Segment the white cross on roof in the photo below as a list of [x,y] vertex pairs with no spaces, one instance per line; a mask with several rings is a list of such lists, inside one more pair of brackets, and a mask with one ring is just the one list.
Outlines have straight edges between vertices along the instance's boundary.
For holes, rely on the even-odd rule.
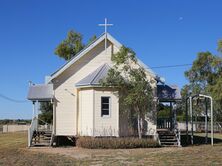
[[107,33],[107,27],[109,26],[113,26],[113,24],[108,24],[107,22],[107,18],[105,18],[105,23],[103,24],[99,24],[99,26],[104,26],[105,30],[105,33]]
[[107,47],[107,27],[109,26],[113,26],[113,24],[108,24],[107,22],[107,18],[105,18],[105,23],[103,24],[99,24],[99,26],[104,26],[105,30],[105,37],[106,35],[105,40],[105,51]]

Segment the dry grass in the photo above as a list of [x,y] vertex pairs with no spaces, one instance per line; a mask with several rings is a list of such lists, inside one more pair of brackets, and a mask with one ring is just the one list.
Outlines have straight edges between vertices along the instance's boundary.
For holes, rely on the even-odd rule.
[[[218,133],[214,133],[214,138],[219,139],[221,139],[222,141],[222,134]],[[202,136],[200,137],[205,137],[205,133],[196,133],[193,135]],[[211,133],[208,133],[208,137],[211,137]]]
[[222,144],[218,144],[213,147],[209,145],[205,145],[181,148],[158,148],[136,149],[118,149],[114,150],[110,149],[105,150],[103,149],[98,150],[76,148],[72,147],[66,148],[32,148],[30,149],[26,148],[26,144],[27,138],[26,134],[22,133],[15,133],[11,134],[0,134],[0,165],[149,165],[215,165],[222,165]]
[[0,134],[0,165],[8,166],[20,165],[22,166],[39,165],[43,166],[48,165],[46,166],[55,165],[73,165],[73,163],[80,164],[82,164],[81,163],[72,159],[68,158],[64,156],[59,157],[55,155],[40,153],[42,152],[30,152],[30,151],[27,147],[27,134],[25,133],[9,133],[5,134]]

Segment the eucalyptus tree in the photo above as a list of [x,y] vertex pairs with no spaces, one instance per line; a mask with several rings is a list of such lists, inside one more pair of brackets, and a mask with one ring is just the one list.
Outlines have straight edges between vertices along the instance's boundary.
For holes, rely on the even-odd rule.
[[66,60],[69,60],[74,56],[80,51],[84,48],[84,45],[82,41],[83,39],[82,34],[79,33],[74,31],[75,30],[72,30],[68,32],[66,39],[65,39],[57,46],[55,50],[55,54],[62,58]]
[[62,58],[67,61],[71,59],[73,57],[79,52],[86,46],[92,43],[97,38],[96,35],[93,35],[85,45],[83,42],[83,35],[80,33],[73,30],[72,30],[68,32],[66,39],[62,40],[61,42],[56,48],[54,53],[58,56]]
[[218,43],[218,49],[217,49],[221,54],[222,52],[222,40],[219,40]]
[[[200,52],[197,57],[194,61],[191,68],[187,71],[185,73],[185,77],[188,79],[189,83],[182,88],[183,95],[182,93],[183,96],[193,94],[203,93],[204,94],[210,95],[213,97],[214,101],[214,108],[215,114],[219,116],[217,116],[218,120],[222,120],[222,76],[222,58],[209,52]],[[222,51],[222,41],[218,41],[218,51]],[[201,108],[199,108],[199,111],[201,111]]]

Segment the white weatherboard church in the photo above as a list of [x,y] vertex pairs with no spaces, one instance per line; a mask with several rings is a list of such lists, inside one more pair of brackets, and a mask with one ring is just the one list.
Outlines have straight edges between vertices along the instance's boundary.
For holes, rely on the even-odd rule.
[[[117,53],[122,46],[118,41],[105,31],[102,35],[85,48],[48,78],[45,84],[37,85],[30,85],[29,90],[28,99],[34,102],[34,116],[36,111],[35,105],[42,101],[51,101],[53,104],[53,120],[52,139],[61,136],[68,136],[72,137],[79,136],[115,136],[117,137],[129,135],[129,131],[128,122],[125,116],[120,116],[119,100],[118,95],[118,91],[113,91],[113,89],[101,87],[99,81],[105,77],[106,77],[108,71],[112,66],[111,55]],[[142,67],[146,70],[148,80],[152,81],[152,86],[155,90],[160,79],[153,71],[138,59],[138,65]],[[32,139],[37,129],[37,115],[33,119],[32,124],[29,130],[29,146],[33,145]],[[147,133],[154,135],[156,134],[156,124],[148,120],[148,129]]]

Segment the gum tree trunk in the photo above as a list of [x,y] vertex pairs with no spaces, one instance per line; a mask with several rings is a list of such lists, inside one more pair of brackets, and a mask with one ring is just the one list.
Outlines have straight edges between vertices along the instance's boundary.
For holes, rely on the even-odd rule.
[[141,121],[140,123],[141,119],[139,113],[137,118],[138,126],[138,131],[139,139],[143,138],[142,137],[142,130]]

